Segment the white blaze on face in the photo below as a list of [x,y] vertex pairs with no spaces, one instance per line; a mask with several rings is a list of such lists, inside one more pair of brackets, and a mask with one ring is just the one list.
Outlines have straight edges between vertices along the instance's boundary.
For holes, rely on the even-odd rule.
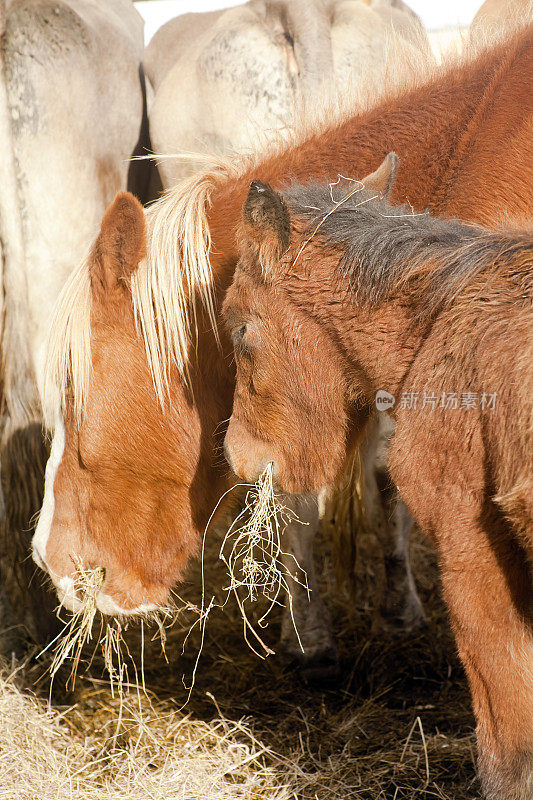
[[46,548],[53,520],[55,507],[54,484],[57,471],[62,459],[65,445],[65,429],[61,411],[57,416],[50,454],[45,471],[45,486],[43,503],[35,533],[32,540],[33,559],[41,569],[49,571],[46,564]]
[[[45,472],[45,486],[43,503],[35,533],[32,540],[32,551],[33,559],[39,567],[48,573],[52,579],[57,591],[60,603],[64,607],[69,610],[75,612],[81,608],[82,604],[76,593],[74,579],[69,576],[61,576],[54,573],[46,562],[46,549],[53,521],[55,508],[54,484],[58,468],[63,456],[65,445],[65,429],[62,414],[58,412],[50,453]],[[96,606],[104,614],[114,616],[123,616],[145,614],[156,610],[158,606],[153,604],[144,603],[134,608],[128,609],[121,608],[111,596],[105,593],[105,585],[96,597]]]
[[96,606],[102,614],[113,616],[121,616],[144,615],[157,611],[159,607],[155,604],[142,604],[136,607],[130,609],[126,609],[122,607],[109,595],[101,591],[96,598]]

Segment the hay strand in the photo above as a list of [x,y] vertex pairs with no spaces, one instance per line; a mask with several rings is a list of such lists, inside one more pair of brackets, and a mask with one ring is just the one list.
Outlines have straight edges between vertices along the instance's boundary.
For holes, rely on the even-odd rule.
[[[51,686],[58,671],[66,661],[72,660],[72,667],[67,682],[67,688],[74,688],[80,660],[84,646],[92,640],[94,620],[98,612],[96,598],[104,583],[104,572],[100,569],[85,569],[78,558],[74,575],[74,592],[76,596],[82,598],[78,608],[72,615],[58,638],[51,643],[56,645],[53,652],[53,659],[50,667],[51,681]],[[44,653],[49,648],[45,648]]]
[[[283,605],[285,596],[292,611],[292,598],[288,578],[296,580],[308,590],[306,575],[292,554],[296,574],[290,574],[282,559],[287,556],[282,547],[282,535],[288,524],[297,520],[295,513],[281,504],[274,490],[272,463],[269,463],[254,485],[248,491],[243,508],[226,533],[219,551],[219,557],[226,566],[230,580],[225,590],[235,597],[242,615],[244,638],[249,647],[261,658],[275,653],[266,645],[255,629],[248,615],[246,607],[248,603],[256,603],[260,596],[267,599],[269,605],[256,622],[259,627],[264,628],[274,606]],[[260,648],[259,652],[249,638],[249,633]],[[303,648],[295,625],[295,631],[303,653]],[[295,576],[304,575],[304,582]]]

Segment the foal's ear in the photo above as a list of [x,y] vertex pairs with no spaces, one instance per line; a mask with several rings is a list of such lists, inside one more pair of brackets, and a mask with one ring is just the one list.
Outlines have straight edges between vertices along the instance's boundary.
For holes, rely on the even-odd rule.
[[399,162],[398,156],[394,152],[390,152],[385,158],[379,167],[365,178],[361,179],[366,189],[378,192],[383,199],[387,200],[391,193],[395,183]]
[[263,269],[267,268],[272,265],[272,262],[280,258],[284,251],[288,249],[290,238],[290,219],[288,210],[282,197],[268,184],[258,181],[252,181],[243,210],[243,215],[246,233],[258,245]]
[[130,277],[145,254],[145,221],[142,205],[130,192],[120,192],[104,214],[99,235],[95,244],[90,269],[92,291],[104,299],[104,295],[115,290],[121,290],[127,286]]

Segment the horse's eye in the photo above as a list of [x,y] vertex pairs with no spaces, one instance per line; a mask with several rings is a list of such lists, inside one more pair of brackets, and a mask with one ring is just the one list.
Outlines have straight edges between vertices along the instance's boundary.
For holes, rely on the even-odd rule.
[[242,341],[246,332],[246,325],[243,325],[237,330],[233,333],[232,338],[235,345],[239,345]]

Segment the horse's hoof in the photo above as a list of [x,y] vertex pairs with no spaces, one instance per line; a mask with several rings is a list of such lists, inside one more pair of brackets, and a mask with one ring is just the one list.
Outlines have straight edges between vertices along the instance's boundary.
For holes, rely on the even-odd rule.
[[373,634],[383,634],[392,637],[405,637],[410,636],[419,632],[427,627],[427,621],[423,610],[421,604],[416,604],[401,613],[390,613],[385,609],[381,609],[375,618],[372,627]]
[[305,662],[300,665],[300,673],[302,678],[305,682],[316,686],[337,683],[340,676],[340,666],[338,654],[336,650],[323,654],[318,658]]
[[312,684],[333,682],[337,680],[340,674],[339,657],[337,648],[333,643],[323,649],[310,653],[296,649],[293,643],[289,644],[282,641],[280,645],[280,654],[288,666],[297,670],[304,681]]

